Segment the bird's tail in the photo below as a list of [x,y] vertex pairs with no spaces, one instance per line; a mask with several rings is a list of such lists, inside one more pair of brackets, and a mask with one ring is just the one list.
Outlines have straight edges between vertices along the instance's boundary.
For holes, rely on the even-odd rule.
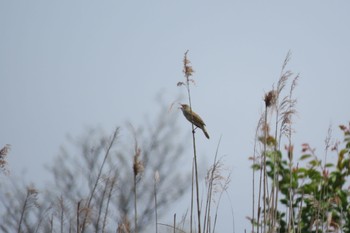
[[203,132],[208,139],[210,138],[208,133],[205,127],[203,125],[202,131],[203,129]]

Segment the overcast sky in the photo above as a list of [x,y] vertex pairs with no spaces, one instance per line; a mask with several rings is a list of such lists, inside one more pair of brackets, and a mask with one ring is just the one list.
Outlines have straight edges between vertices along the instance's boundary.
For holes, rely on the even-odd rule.
[[[212,160],[220,135],[222,139],[219,155],[226,155],[225,162],[233,171],[229,192],[235,214],[236,232],[241,232],[250,226],[245,217],[251,213],[250,188],[251,172],[248,157],[252,155],[255,129],[259,117],[263,109],[263,96],[278,80],[284,58],[290,49],[293,55],[288,68],[301,76],[294,94],[298,99],[298,116],[295,120],[295,148],[298,153],[302,142],[309,142],[323,156],[323,144],[329,125],[333,125],[335,136],[341,137],[336,125],[347,123],[350,119],[349,96],[350,79],[349,75],[350,61],[350,3],[345,1],[215,1],[36,1],[2,1],[0,3],[0,76],[1,83],[0,146],[7,144],[13,145],[8,158],[12,177],[25,173],[27,181],[43,182],[47,173],[43,165],[49,164],[58,153],[60,145],[66,143],[66,135],[80,136],[85,128],[99,126],[109,132],[126,121],[141,124],[145,115],[155,116],[158,111],[156,97],[161,92],[165,103],[171,104],[184,90],[175,86],[183,79],[182,62],[184,52],[189,49],[189,57],[196,72],[194,76],[197,85],[192,89],[193,107],[204,119],[211,137],[210,141],[198,134],[199,153],[208,161]],[[230,211],[225,198],[220,214],[219,230],[231,229]],[[189,124],[183,120],[183,130],[189,130]]]

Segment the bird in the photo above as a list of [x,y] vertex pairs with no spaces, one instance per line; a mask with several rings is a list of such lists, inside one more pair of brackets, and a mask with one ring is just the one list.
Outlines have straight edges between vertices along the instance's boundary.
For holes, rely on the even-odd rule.
[[210,138],[208,133],[205,127],[206,126],[204,122],[201,117],[192,110],[191,109],[189,105],[185,104],[179,104],[182,106],[180,107],[183,113],[183,114],[188,121],[192,123],[198,128],[202,129],[203,132],[208,139]]

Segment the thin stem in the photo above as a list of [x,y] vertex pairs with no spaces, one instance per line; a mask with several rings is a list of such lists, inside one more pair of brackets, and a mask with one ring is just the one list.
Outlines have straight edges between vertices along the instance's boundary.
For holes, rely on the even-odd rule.
[[86,213],[84,217],[82,228],[82,233],[85,231],[85,227],[87,219],[88,211],[90,207],[91,203],[93,197],[99,181],[102,173],[103,168],[108,156],[110,151],[119,132],[119,128],[118,127],[115,131],[107,149],[102,163],[99,170],[95,183],[90,195],[87,205],[87,209]]
[[[196,145],[195,136],[195,132],[194,123],[193,125],[194,120],[192,118],[192,139],[193,143],[194,161],[194,168],[195,176],[196,194],[197,209],[198,223],[198,233],[201,233],[200,211],[199,189],[198,174],[197,158]],[[187,88],[189,100],[191,115],[193,118],[191,103],[191,98],[189,84],[189,78],[187,75]]]
[[24,216],[25,210],[26,210],[28,201],[30,194],[29,190],[27,190],[27,192],[25,200],[23,205],[22,208],[20,219],[18,226],[18,231],[16,232],[21,233],[21,228]]
[[60,232],[63,233],[63,228],[64,214],[64,207],[63,198],[61,195],[60,205],[61,203],[61,208],[60,223]]
[[80,233],[80,215],[79,217],[80,213],[80,207],[81,201],[79,201],[77,205],[77,215],[76,213],[77,217],[77,233]]
[[191,185],[191,202],[190,209],[191,207],[190,214],[190,233],[192,233],[193,225],[193,207],[194,191],[194,157],[193,159],[192,164],[192,168]]
[[[174,226],[169,224],[159,223],[159,225],[168,227],[169,228],[174,228]],[[174,229],[179,232],[186,233],[186,232],[181,229],[177,228]]]
[[[187,59],[187,55],[188,51],[186,51],[184,61],[184,69],[186,81],[186,87],[188,95],[189,104],[190,108],[190,112],[192,117],[191,123],[192,127],[192,140],[193,144],[194,162],[194,172],[195,176],[196,194],[197,210],[198,222],[198,233],[201,233],[200,209],[199,191],[198,176],[197,155],[196,149],[195,132],[195,128],[193,123],[194,121],[192,111],[191,93],[190,90],[190,76],[193,71],[191,67],[187,66],[189,61]],[[191,233],[192,231],[192,210],[191,212]],[[191,202],[193,202],[192,199]],[[193,184],[192,187],[193,189]]]
[[[254,228],[255,214],[255,170],[253,166],[252,179],[252,219],[251,223],[252,228],[251,232],[254,232]],[[256,161],[256,156],[258,137],[258,132],[262,122],[263,117],[260,117],[259,122],[256,129],[254,144],[253,157],[253,165],[255,165]],[[260,196],[259,194],[259,198],[260,200]],[[260,205],[260,202],[259,203]]]
[[135,227],[135,231],[133,232],[137,233],[137,190],[136,186],[137,180],[137,174],[134,174],[134,205],[135,217],[134,219],[135,223],[134,221]]
[[110,179],[109,176],[105,182],[105,186],[102,193],[102,196],[100,204],[97,218],[97,222],[95,226],[96,233],[97,232],[99,232],[99,228],[101,219],[103,206],[105,197],[107,192],[109,181],[110,183]]
[[[210,222],[209,218],[210,218],[211,205],[213,186],[214,178],[214,174],[216,170],[217,166],[217,158],[219,146],[221,141],[221,137],[220,137],[218,145],[216,151],[212,168],[209,179],[208,189],[207,194],[207,198],[204,216],[203,233],[208,232],[210,232],[209,228]],[[206,225],[207,227],[207,232],[206,229]]]
[[[258,199],[258,203],[257,220],[257,233],[259,233],[260,220],[261,212],[261,201],[262,185],[262,180],[263,174],[262,176],[264,164],[263,161],[265,160],[261,159],[260,173],[259,182],[259,188]],[[265,156],[263,153],[262,156]]]
[[[272,221],[271,225],[272,229],[275,229],[275,227],[277,220],[277,213],[278,197],[279,189],[278,185],[279,185],[278,181],[279,171],[279,156],[277,152],[277,143],[280,147],[280,140],[275,142],[274,149],[274,178],[272,184],[272,191],[271,193],[272,197],[271,206],[271,221]],[[279,114],[279,110],[277,106],[276,109],[276,123],[275,128],[276,126],[275,133],[275,140],[277,140],[278,133],[277,126],[278,128]],[[278,94],[276,101],[277,105],[278,104],[279,96]]]
[[157,205],[157,182],[155,179],[154,186],[154,194],[155,210],[155,221],[156,233],[158,233],[158,220]]
[[[264,139],[263,158],[263,200],[264,218],[264,232],[266,232],[266,227],[267,223],[266,219],[267,215],[266,204],[267,184],[267,172],[266,168],[267,144],[267,126],[265,125],[264,132]],[[265,123],[266,125],[267,123],[267,106],[265,109]]]
[[106,232],[105,231],[106,224],[108,211],[109,211],[109,205],[111,198],[113,189],[116,181],[116,177],[114,176],[112,179],[109,192],[108,196],[107,201],[105,212],[103,223],[102,229],[102,233]]
[[51,215],[50,224],[50,232],[53,233],[53,214]]

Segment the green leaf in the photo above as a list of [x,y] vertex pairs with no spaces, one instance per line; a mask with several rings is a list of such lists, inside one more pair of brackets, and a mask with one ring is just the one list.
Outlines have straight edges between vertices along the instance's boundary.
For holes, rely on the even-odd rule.
[[315,159],[313,160],[312,160],[308,163],[314,167],[316,167],[322,164],[321,163],[319,160]]
[[313,155],[309,154],[305,154],[301,156],[300,159],[300,160],[304,160],[309,158]]
[[317,182],[315,183],[319,182],[321,177],[322,177],[319,171],[318,171],[314,169],[310,169],[306,171],[308,172],[307,173],[308,177],[313,181],[311,182]]
[[286,199],[281,199],[280,202],[285,205],[288,206],[288,200]]
[[256,171],[256,170],[260,170],[261,167],[260,164],[253,164],[251,167],[252,169]]

